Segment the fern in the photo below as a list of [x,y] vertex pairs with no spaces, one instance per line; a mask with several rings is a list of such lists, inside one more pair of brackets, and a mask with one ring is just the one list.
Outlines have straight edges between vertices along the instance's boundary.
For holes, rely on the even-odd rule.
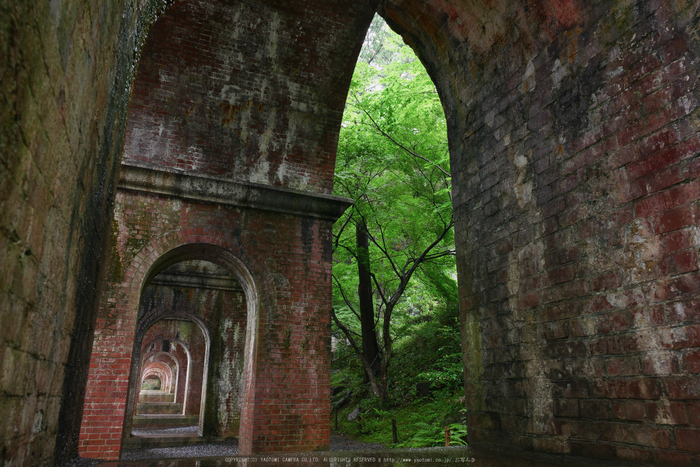
[[[444,445],[445,440],[444,427],[423,422],[416,422],[415,425],[419,427],[418,431],[408,440],[397,445],[397,447],[413,448],[439,446]],[[467,445],[466,441],[467,427],[461,423],[450,424],[450,445]]]

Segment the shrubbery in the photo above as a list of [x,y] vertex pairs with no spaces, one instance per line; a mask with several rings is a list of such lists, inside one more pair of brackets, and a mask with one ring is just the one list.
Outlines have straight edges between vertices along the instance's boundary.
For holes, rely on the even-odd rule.
[[[397,337],[388,397],[383,402],[372,395],[363,379],[362,368],[351,349],[341,340],[334,351],[332,386],[345,388],[333,398],[334,402],[344,402],[341,407],[333,406],[338,412],[338,431],[351,437],[382,444],[388,447],[420,447],[444,445],[444,430],[446,426],[450,427],[452,445],[466,444],[466,427],[464,423],[464,395],[459,330],[455,303],[417,315],[405,321],[397,333],[404,337]],[[428,397],[420,398],[416,388],[419,383],[429,383],[433,393]],[[396,420],[398,431],[398,443],[393,443],[391,418]],[[355,421],[348,421],[348,415],[359,406],[363,409]]]

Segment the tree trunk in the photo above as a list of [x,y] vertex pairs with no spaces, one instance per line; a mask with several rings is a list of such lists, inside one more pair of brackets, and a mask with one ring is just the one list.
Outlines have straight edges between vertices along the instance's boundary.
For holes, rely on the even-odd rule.
[[[374,376],[379,375],[381,368],[381,361],[374,320],[374,305],[372,295],[372,282],[370,266],[369,247],[369,241],[365,223],[361,221],[356,224],[356,242],[358,254],[358,273],[359,281],[358,290],[360,309],[363,354],[366,360],[371,365]],[[369,375],[365,374],[365,382],[369,381]]]

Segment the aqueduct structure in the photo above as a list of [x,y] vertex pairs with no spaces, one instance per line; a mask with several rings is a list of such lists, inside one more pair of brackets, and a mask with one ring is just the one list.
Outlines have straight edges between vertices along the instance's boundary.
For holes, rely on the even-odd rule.
[[[242,454],[322,449],[330,443],[330,229],[349,201],[332,195],[337,136],[352,71],[370,20],[376,11],[412,46],[434,81],[447,116],[455,213],[466,402],[470,443],[563,455],[625,460],[658,465],[692,465],[700,460],[700,172],[699,141],[700,2],[692,0],[207,0],[9,1],[0,4],[0,321],[0,457],[11,465],[60,464],[76,455],[115,459],[137,418],[141,380],[151,374],[172,389],[180,415],[196,417],[202,436],[239,436]],[[174,393],[187,372],[201,374],[199,391]]]

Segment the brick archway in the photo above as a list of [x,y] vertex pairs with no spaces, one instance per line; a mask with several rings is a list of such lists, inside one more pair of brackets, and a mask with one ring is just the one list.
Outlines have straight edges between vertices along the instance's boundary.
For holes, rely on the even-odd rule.
[[[185,360],[171,352],[158,351],[144,353],[143,349],[151,344],[143,345],[143,341],[139,339],[137,330],[137,337],[134,343],[134,353],[132,359],[132,371],[130,380],[125,422],[123,432],[128,434],[131,430],[130,416],[138,414],[137,406],[141,389],[140,384],[149,368],[156,363],[168,364],[161,359],[164,357],[170,359],[173,363],[171,371],[174,375],[171,380],[174,386],[171,391],[174,395],[174,402],[182,401],[183,411],[187,405],[190,377],[192,370],[192,360],[191,353],[187,344],[180,340],[174,339],[168,339],[172,342],[178,343],[184,351]],[[159,338],[151,341],[151,343],[164,340]],[[202,382],[206,385],[206,379]]]
[[[207,388],[209,382],[208,375],[212,336],[209,329],[201,319],[191,314],[165,314],[147,317],[140,316],[135,335],[129,390],[127,401],[126,417],[124,422],[123,435],[127,437],[132,430],[131,415],[136,414],[135,410],[139,392],[138,385],[134,383],[139,380],[143,371],[143,364],[149,353],[143,353],[143,349],[147,348],[151,342],[166,340],[179,344],[185,351],[187,359],[187,367],[184,380],[177,383],[175,402],[181,401],[183,405],[183,415],[193,412],[189,409],[190,395],[200,398],[198,413],[198,433],[202,436],[205,412]],[[201,362],[196,361],[192,353],[196,348],[192,348],[189,344],[174,336],[168,336],[158,335],[148,343],[143,342],[149,330],[159,322],[169,319],[182,320],[194,323],[201,333],[204,341],[205,349]],[[193,367],[199,363],[202,365],[201,377],[196,392],[192,392],[191,388]],[[178,395],[179,389],[184,392]]]
[[[183,0],[168,6],[150,29],[143,46],[129,110],[119,186],[115,204],[116,239],[112,242],[108,296],[115,304],[101,304],[93,353],[132,355],[124,348],[102,344],[112,339],[101,332],[113,324],[102,316],[131,320],[127,327],[138,328],[134,311],[138,306],[138,295],[158,271],[178,260],[181,245],[218,245],[242,258],[257,281],[242,280],[247,310],[239,452],[316,450],[329,444],[329,384],[330,230],[349,201],[330,196],[338,125],[359,43],[372,15],[370,5],[344,0],[332,14],[344,25],[340,37],[324,6],[305,3],[244,1],[231,4],[205,0]],[[275,44],[296,43],[303,35],[311,35],[330,45],[299,57],[293,48],[274,46],[263,60],[247,60],[251,66],[242,73],[226,64],[248,54],[250,40],[262,46],[272,37]],[[110,448],[90,446],[89,434],[81,429],[81,454],[117,457],[117,426],[110,426]],[[239,35],[239,31],[258,20],[264,26]],[[93,399],[92,375],[87,384],[86,402]],[[332,64],[333,74],[315,64],[321,60]],[[255,382],[263,373],[268,395]],[[323,15],[308,15],[308,7],[317,8]],[[210,240],[211,226],[223,235]],[[222,266],[220,257],[211,253],[211,261]],[[263,335],[264,348],[258,346],[257,333]],[[298,105],[285,105],[291,94]],[[253,368],[253,362],[264,362],[266,366]],[[257,350],[265,354],[265,359],[252,354]],[[260,397],[248,396],[258,390]]]
[[[244,426],[250,425],[249,419],[255,374],[254,367],[257,323],[258,319],[258,288],[252,274],[237,255],[243,252],[225,233],[212,228],[185,228],[156,238],[134,255],[123,275],[123,282],[111,286],[106,292],[106,302],[115,305],[102,311],[103,320],[98,319],[84,408],[85,412],[81,426],[80,445],[81,455],[88,457],[116,458],[119,454],[122,437],[130,433],[130,417],[134,407],[135,391],[129,392],[129,380],[138,379],[139,363],[132,360],[136,338],[139,305],[141,293],[151,280],[162,270],[175,263],[190,259],[206,260],[224,267],[238,278],[246,298],[247,310],[246,357],[245,362],[246,384],[244,389],[241,419]],[[264,262],[253,260],[258,274],[264,274]],[[195,317],[190,317],[202,330],[209,341],[209,336],[202,322]],[[104,439],[105,435],[110,436],[105,444],[98,443],[96,439]],[[120,355],[116,362],[114,355]],[[104,423],[105,416],[109,423]]]
[[[177,394],[178,377],[181,365],[178,359],[170,353],[161,351],[148,354],[141,357],[141,361],[139,375],[135,389],[140,390],[144,380],[154,366],[155,363],[159,363],[167,365],[170,369],[170,373],[171,375],[168,380],[170,387],[169,391]],[[158,360],[154,362],[147,362],[145,361],[152,357],[160,357],[165,356],[172,361],[172,365],[166,363],[161,360]],[[127,414],[131,412],[127,408]]]
[[146,380],[152,379],[157,381],[157,389],[160,389],[162,382],[163,378],[165,378],[165,375],[161,375],[159,370],[153,370],[148,372],[141,384],[145,384]]
[[148,364],[142,373],[142,376],[138,384],[143,386],[144,380],[151,376],[155,376],[158,377],[161,384],[161,390],[168,387],[167,392],[171,392],[173,381],[173,370],[170,366],[163,362],[153,362]]

